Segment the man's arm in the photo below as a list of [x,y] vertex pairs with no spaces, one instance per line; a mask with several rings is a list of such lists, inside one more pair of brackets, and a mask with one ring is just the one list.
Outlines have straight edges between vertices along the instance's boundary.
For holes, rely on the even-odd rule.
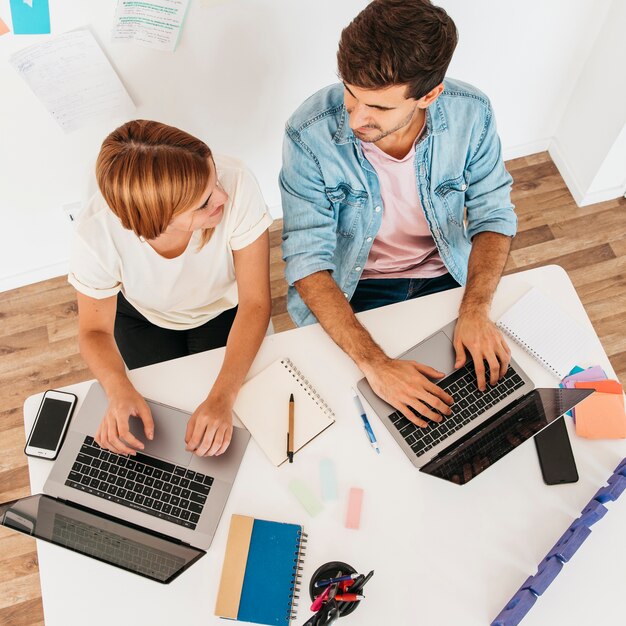
[[459,311],[459,316],[454,335],[454,345],[456,352],[455,368],[461,367],[466,361],[465,348],[469,351],[474,362],[479,390],[486,390],[484,360],[489,364],[491,385],[495,385],[498,379],[504,375],[510,362],[510,350],[501,333],[489,317],[492,300],[503,271],[511,245],[511,237],[493,232],[483,232],[476,235],[473,241],[468,266],[468,280]]
[[365,375],[376,394],[403,413],[406,418],[420,426],[427,426],[426,422],[415,416],[409,407],[414,409],[423,416],[439,422],[441,417],[430,408],[431,406],[446,415],[450,414],[451,397],[428,378],[441,378],[444,374],[428,366],[411,361],[398,360],[389,358],[357,319],[344,295],[327,271],[320,271],[295,282],[295,287],[303,300],[335,343],[350,356]]
[[512,179],[505,167],[493,112],[490,105],[484,111],[484,118],[479,141],[468,167],[470,183],[465,195],[467,214],[467,236],[473,242],[468,264],[468,278],[456,328],[454,342],[457,358],[455,366],[460,368],[466,361],[465,348],[469,351],[474,361],[478,386],[482,390],[486,389],[484,360],[488,362],[490,370],[490,382],[493,386],[506,371],[510,361],[510,351],[504,339],[489,317],[491,302],[506,262],[512,239],[516,232],[517,220],[510,197]]

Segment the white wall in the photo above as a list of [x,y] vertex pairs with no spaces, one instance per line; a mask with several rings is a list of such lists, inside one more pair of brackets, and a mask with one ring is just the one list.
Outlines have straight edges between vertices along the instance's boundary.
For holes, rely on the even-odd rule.
[[[274,215],[280,215],[277,179],[284,121],[306,96],[336,79],[336,46],[342,27],[367,4],[367,0],[192,0],[178,50],[167,54],[130,44],[111,44],[109,35],[116,3],[112,0],[50,0],[53,34],[89,25],[138,106],[135,116],[156,119],[178,126],[205,139],[215,151],[239,156],[254,170]],[[483,88],[494,103],[506,159],[546,149],[558,126],[581,68],[590,52],[612,2],[608,0],[460,0],[440,0],[456,21],[461,39],[449,73]],[[11,53],[47,37],[6,35],[0,38],[0,218],[3,230],[0,251],[0,291],[65,272],[71,224],[61,209],[63,204],[86,200],[94,185],[92,169],[101,140],[119,121],[113,120],[65,135],[6,61]],[[10,23],[9,0],[0,0],[0,16]]]
[[621,195],[626,191],[626,67],[626,1],[614,0],[591,52],[583,67],[554,138],[550,151],[577,203],[582,206]]

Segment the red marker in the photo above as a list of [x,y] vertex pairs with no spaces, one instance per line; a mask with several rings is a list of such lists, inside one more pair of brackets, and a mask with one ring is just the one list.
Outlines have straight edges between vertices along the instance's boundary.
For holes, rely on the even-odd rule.
[[343,594],[339,594],[335,596],[335,600],[339,602],[351,602],[363,600],[365,596],[357,594],[351,593],[347,593]]

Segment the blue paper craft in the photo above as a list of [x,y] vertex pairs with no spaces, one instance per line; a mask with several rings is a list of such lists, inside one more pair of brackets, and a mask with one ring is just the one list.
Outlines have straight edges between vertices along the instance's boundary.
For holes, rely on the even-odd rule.
[[626,477],[619,474],[613,474],[608,481],[608,486],[602,488],[594,495],[593,499],[601,503],[605,503],[609,501],[615,501],[626,489]]
[[528,589],[538,596],[542,595],[543,593],[558,575],[563,567],[563,563],[558,558],[554,557],[546,560],[541,563],[537,574],[528,578],[526,582],[522,585],[522,589]]
[[537,600],[537,596],[528,589],[520,589],[491,624],[491,626],[517,626],[529,611]]
[[48,0],[16,0],[10,0],[10,4],[12,16],[13,30],[14,34],[49,34],[51,31],[50,23],[49,4]]
[[598,501],[593,498],[583,510],[580,517],[574,521],[570,527],[573,531],[577,526],[582,525],[587,527],[591,526],[601,519],[606,513],[608,509]]
[[573,529],[570,526],[567,530],[551,550],[544,561],[554,556],[564,562],[568,562],[591,533],[591,531],[588,527],[580,525]]

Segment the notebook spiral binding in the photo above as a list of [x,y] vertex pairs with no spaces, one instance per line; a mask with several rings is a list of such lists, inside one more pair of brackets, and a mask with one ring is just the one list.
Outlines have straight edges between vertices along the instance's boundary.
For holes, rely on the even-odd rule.
[[561,378],[561,373],[557,370],[537,352],[530,345],[525,342],[510,328],[505,324],[499,323],[496,325],[508,335],[529,354],[558,377]]
[[304,375],[294,364],[289,358],[285,358],[280,361],[305,390],[313,400],[328,417],[336,418],[334,412],[313,386],[309,380]]
[[291,604],[288,610],[287,617],[289,622],[296,619],[302,579],[303,562],[307,545],[308,535],[303,531],[298,532],[298,552],[294,554],[293,576],[291,582]]

